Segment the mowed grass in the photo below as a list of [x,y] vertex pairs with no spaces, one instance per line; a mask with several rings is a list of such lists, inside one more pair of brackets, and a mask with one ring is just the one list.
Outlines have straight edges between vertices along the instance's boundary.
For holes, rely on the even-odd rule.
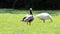
[[[50,20],[46,20],[46,22],[44,23],[39,19],[36,16],[39,13],[33,12],[34,16],[35,19],[33,20],[33,22],[31,23],[31,25],[27,25],[27,23],[26,22],[21,22],[21,20],[24,16],[29,13],[28,11],[27,12],[20,11],[20,14],[18,10],[16,13],[18,14],[15,14],[15,13],[0,13],[0,34],[60,34],[60,15],[59,12],[57,12],[55,11],[55,12],[53,12],[54,14],[51,14],[52,13],[52,11],[50,13],[51,15],[52,15],[52,18],[53,18],[53,22],[50,22]],[[2,10],[3,11],[3,10]],[[37,11],[38,12],[38,11]],[[19,13],[19,14],[18,13]]]

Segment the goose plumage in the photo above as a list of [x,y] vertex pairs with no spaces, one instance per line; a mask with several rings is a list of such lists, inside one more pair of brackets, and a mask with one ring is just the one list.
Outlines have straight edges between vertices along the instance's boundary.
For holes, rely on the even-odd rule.
[[31,21],[32,22],[34,18],[32,12],[32,8],[30,8],[30,14],[25,15],[25,17],[21,20],[28,23],[27,24],[31,25]]
[[42,20],[43,20],[44,24],[45,22],[46,19],[50,19],[52,23],[52,16],[50,14],[46,13],[41,13],[37,15],[38,18]]

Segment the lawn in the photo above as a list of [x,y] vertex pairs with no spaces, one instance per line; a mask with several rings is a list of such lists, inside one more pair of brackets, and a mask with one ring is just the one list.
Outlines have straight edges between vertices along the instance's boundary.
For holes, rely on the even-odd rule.
[[[60,16],[59,12],[60,14],[59,10],[54,11],[56,10],[52,11],[53,10],[45,11],[52,15],[53,19],[53,22],[51,22],[48,20],[47,19],[45,23],[44,23],[39,19],[36,17],[37,14],[41,12],[45,12],[43,10],[39,10],[39,11],[34,10],[33,15],[34,13],[34,18],[35,18],[31,25],[27,25],[25,22],[21,22],[21,20],[25,15],[29,13],[29,11],[27,10],[12,10],[0,9],[0,34],[60,34]],[[24,13],[24,11],[25,11],[25,12]],[[56,13],[56,11],[57,11],[57,12]]]

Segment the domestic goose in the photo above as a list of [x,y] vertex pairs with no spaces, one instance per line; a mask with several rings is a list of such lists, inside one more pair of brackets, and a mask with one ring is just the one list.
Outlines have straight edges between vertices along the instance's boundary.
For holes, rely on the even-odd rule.
[[43,21],[45,24],[45,20],[50,19],[51,23],[53,21],[52,18],[52,16],[50,14],[46,13],[41,13],[36,16]]

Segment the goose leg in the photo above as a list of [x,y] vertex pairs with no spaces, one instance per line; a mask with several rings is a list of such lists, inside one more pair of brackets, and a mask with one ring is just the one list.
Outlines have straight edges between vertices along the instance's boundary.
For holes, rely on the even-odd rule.
[[28,26],[28,21],[27,24]]
[[45,23],[45,20],[43,18],[43,23]]
[[31,22],[29,22],[29,25],[31,25]]

